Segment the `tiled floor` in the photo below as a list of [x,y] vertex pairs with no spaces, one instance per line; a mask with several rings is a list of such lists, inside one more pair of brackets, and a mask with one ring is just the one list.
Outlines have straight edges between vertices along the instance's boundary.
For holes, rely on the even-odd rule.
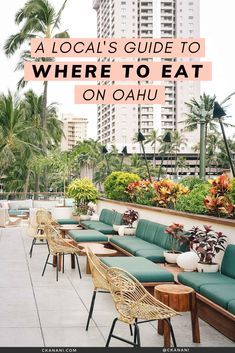
[[[111,323],[116,314],[115,309],[109,294],[98,294],[93,319],[88,332],[84,331],[93,288],[90,276],[85,274],[85,257],[80,258],[83,278],[80,279],[77,270],[71,270],[69,257],[67,259],[65,275],[60,273],[58,282],[55,281],[55,269],[49,265],[43,278],[41,274],[47,254],[47,246],[38,246],[34,248],[33,257],[30,259],[28,254],[32,240],[26,233],[26,229],[22,228],[2,229],[0,235],[0,346],[33,346],[40,347],[47,346],[54,347],[58,346],[89,347],[104,347]],[[172,320],[175,331],[178,346],[209,346],[222,347],[235,346],[235,344],[205,323],[200,320],[201,336],[201,344],[193,344],[191,338],[191,330],[189,314],[187,313]],[[141,340],[143,346],[159,347],[163,346],[163,338],[157,334],[156,324],[146,324],[141,326]],[[125,324],[119,323],[116,332],[124,337],[129,338],[129,329]],[[110,346],[126,346],[123,342],[112,340]]]

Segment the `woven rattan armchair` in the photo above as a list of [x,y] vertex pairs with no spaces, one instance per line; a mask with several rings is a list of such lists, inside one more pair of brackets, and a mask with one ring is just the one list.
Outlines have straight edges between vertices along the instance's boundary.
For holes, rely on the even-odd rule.
[[79,275],[81,279],[81,272],[79,263],[78,256],[83,248],[83,247],[79,246],[75,241],[68,239],[62,238],[62,237],[57,229],[51,225],[45,225],[44,228],[45,234],[47,239],[48,247],[49,252],[43,269],[42,276],[44,275],[46,268],[48,264],[54,265],[48,261],[50,256],[50,255],[55,256],[57,260],[56,263],[56,279],[58,282],[59,262],[62,256],[63,264],[62,270],[64,274],[64,255],[69,255],[73,254],[75,256],[77,264]]
[[44,209],[38,209],[36,213],[36,222],[32,222],[32,220],[30,221],[28,229],[28,234],[33,237],[33,238],[31,246],[29,253],[30,257],[32,257],[33,249],[35,245],[47,245],[47,241],[45,233],[44,228],[47,225],[52,225],[56,227],[57,225],[51,214],[48,210]]
[[[168,324],[170,331],[174,347],[176,347],[176,342],[172,326],[169,318],[176,316],[178,313],[153,297],[141,284],[137,279],[127,272],[118,268],[109,268],[106,273],[106,277],[109,284],[109,288],[117,310],[120,316],[116,318],[113,321],[106,345],[107,348],[112,337],[130,344],[136,347],[140,347],[140,334],[138,325],[144,323],[157,320],[163,320]],[[125,339],[115,335],[113,333],[116,323],[119,320],[130,325],[134,325],[134,342]]]
[[[109,267],[108,267],[89,249],[88,245],[86,248],[85,246],[86,254],[88,259],[91,272],[92,279],[94,287],[91,303],[89,311],[88,318],[86,326],[86,331],[88,330],[90,321],[91,320],[94,308],[96,296],[97,293],[110,293],[110,288],[109,283],[107,280],[107,271]],[[132,336],[132,331],[132,327],[130,324],[130,332]]]

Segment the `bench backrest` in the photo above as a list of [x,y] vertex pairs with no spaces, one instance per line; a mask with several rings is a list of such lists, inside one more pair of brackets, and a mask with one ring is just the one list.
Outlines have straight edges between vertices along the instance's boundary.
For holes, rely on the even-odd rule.
[[[167,250],[171,250],[171,236],[165,233],[165,231],[168,226],[154,222],[148,221],[149,220],[140,219],[138,223],[136,231],[136,236],[146,241],[154,244],[158,246]],[[188,246],[185,244],[182,245],[178,244],[175,250],[184,251],[188,250]]]
[[102,209],[101,213],[100,214],[99,221],[109,225],[112,226],[113,224],[120,225],[122,224],[122,214],[113,210],[106,209]]
[[225,275],[235,279],[235,245],[231,244],[229,244],[226,248],[223,258],[221,266],[221,273]]

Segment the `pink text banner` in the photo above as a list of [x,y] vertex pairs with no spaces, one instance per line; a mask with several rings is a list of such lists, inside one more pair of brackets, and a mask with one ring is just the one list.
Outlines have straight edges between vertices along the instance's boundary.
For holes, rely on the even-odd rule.
[[80,85],[75,87],[75,103],[80,104],[163,104],[165,101],[165,90],[164,86],[148,85],[116,85],[108,86],[102,85],[94,86]]
[[31,57],[94,57],[100,58],[103,57],[117,57],[122,58],[126,57],[151,58],[158,57],[165,58],[186,57],[191,58],[193,57],[205,57],[205,38],[128,38],[87,38],[83,39],[79,38],[64,38],[48,39],[33,38],[31,41]]

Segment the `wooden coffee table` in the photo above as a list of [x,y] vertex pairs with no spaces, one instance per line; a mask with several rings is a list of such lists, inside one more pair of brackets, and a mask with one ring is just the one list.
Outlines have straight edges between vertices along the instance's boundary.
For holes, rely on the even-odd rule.
[[[107,245],[105,244],[96,243],[88,242],[82,242],[77,244],[85,248],[83,249],[85,250],[81,250],[81,253],[85,253],[83,254],[86,255],[85,249],[86,245],[96,256],[101,257],[107,257],[116,256],[117,254],[117,250],[112,248],[107,247]],[[91,272],[88,259],[87,257],[86,264],[86,274],[90,274]]]
[[[154,293],[155,298],[162,302],[176,311],[181,312],[185,312],[190,311],[191,315],[192,331],[193,342],[200,343],[200,336],[198,315],[197,311],[196,296],[196,292],[190,287],[178,284],[163,284],[155,286]],[[158,334],[164,334],[164,347],[170,347],[170,332],[169,327],[165,321],[159,320],[158,323]]]

